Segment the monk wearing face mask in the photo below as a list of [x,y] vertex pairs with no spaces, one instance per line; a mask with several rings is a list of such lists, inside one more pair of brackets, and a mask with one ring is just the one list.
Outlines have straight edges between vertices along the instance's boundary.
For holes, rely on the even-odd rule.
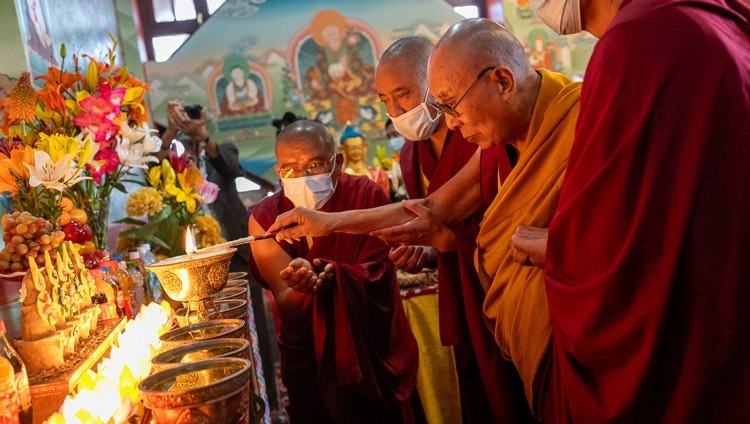
[[480,151],[477,145],[467,142],[458,131],[450,130],[442,113],[429,104],[435,102],[427,87],[427,66],[434,44],[423,37],[413,36],[399,39],[386,49],[378,64],[375,80],[379,95],[396,130],[408,140],[401,149],[400,164],[410,199],[422,199],[438,190],[466,165],[479,166],[480,159],[487,172],[483,173],[484,200],[478,201],[473,212],[465,219],[449,227],[441,225],[433,231],[440,236],[439,250],[428,246],[403,246],[392,249],[390,256],[397,265],[408,271],[417,271],[424,266],[438,269],[439,286],[438,301],[440,338],[443,345],[453,347],[462,413],[464,423],[513,422],[530,422],[534,419],[525,403],[520,379],[512,364],[504,359],[484,321],[482,306],[485,296],[474,266],[475,241],[483,213],[497,192],[498,172],[503,180],[511,170],[505,149],[496,147]]
[[[404,314],[393,265],[388,259],[388,248],[381,240],[367,235],[332,234],[324,237],[305,237],[289,243],[271,239],[254,242],[251,246],[250,268],[257,280],[275,295],[280,320],[279,343],[282,379],[288,390],[290,402],[287,408],[292,423],[380,423],[384,424],[412,422],[411,398],[415,383],[418,359],[417,345]],[[275,168],[281,179],[283,190],[265,199],[253,208],[249,223],[250,234],[260,234],[267,230],[278,215],[299,206],[330,212],[369,208],[389,204],[389,199],[376,183],[364,178],[341,173],[341,154],[337,154],[331,134],[324,124],[301,119],[284,128],[278,136],[275,151],[278,163]]]

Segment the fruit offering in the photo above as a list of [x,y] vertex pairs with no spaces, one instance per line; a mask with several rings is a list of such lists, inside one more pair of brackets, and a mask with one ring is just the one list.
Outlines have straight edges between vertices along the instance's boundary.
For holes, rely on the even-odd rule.
[[0,273],[25,272],[28,268],[28,258],[32,258],[41,266],[44,262],[44,252],[49,252],[52,259],[56,259],[57,248],[65,239],[65,232],[56,229],[54,225],[45,219],[36,217],[27,212],[16,211],[11,214],[6,214],[2,216],[3,239],[5,246],[0,252]]

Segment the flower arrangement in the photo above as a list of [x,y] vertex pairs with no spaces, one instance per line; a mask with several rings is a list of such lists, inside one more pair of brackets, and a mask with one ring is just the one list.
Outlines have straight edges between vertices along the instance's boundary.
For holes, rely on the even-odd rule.
[[67,72],[64,67],[66,56],[65,44],[61,48],[61,67],[49,67],[47,75],[37,77],[45,82],[39,91],[32,86],[29,73],[23,73],[16,86],[0,104],[3,120],[0,129],[5,140],[0,148],[0,159],[5,165],[0,172],[0,190],[10,192],[17,209],[26,210],[54,222],[62,212],[58,202],[64,194],[87,212],[95,246],[106,249],[106,232],[110,196],[114,189],[125,192],[123,183],[128,176],[134,176],[137,168],[146,169],[148,163],[159,161],[152,154],[160,149],[161,143],[147,124],[148,112],[143,99],[149,86],[129,74],[127,68],[115,66],[114,50],[116,43],[114,39],[106,62],[84,55],[88,62],[83,74],[78,55],[73,56],[73,71]]
[[173,257],[184,252],[184,238],[183,229],[188,226],[196,226],[196,242],[198,247],[205,247],[226,241],[221,237],[221,229],[218,222],[211,216],[203,213],[203,206],[213,203],[217,197],[219,189],[217,185],[206,180],[196,165],[188,159],[187,154],[179,155],[173,147],[168,159],[164,159],[161,164],[151,168],[148,173],[146,186],[131,194],[126,201],[126,212],[128,217],[117,222],[131,224],[130,228],[121,231],[118,240],[118,250],[125,251],[139,243],[148,242],[155,246],[155,253]]

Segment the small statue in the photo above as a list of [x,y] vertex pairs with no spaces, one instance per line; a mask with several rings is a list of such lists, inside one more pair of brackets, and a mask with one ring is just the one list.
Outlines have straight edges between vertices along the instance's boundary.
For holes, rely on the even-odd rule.
[[366,176],[379,185],[390,198],[390,183],[387,173],[381,168],[368,166],[367,161],[367,154],[368,144],[361,133],[356,130],[353,126],[348,125],[345,129],[340,140],[341,147],[340,147],[345,159],[344,164],[345,165],[344,172],[351,175]]

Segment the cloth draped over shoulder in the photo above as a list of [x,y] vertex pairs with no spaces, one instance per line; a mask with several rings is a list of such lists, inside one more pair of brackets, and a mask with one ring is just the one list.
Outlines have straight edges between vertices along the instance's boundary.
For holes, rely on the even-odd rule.
[[[441,253],[438,259],[439,294],[438,299],[440,337],[443,345],[453,345],[458,370],[465,419],[470,422],[532,422],[533,418],[526,404],[521,381],[513,365],[504,359],[491,333],[487,330],[482,311],[485,293],[479,281],[474,264],[474,254],[479,225],[485,210],[497,193],[498,180],[504,181],[510,171],[510,164],[505,151],[501,146],[481,151],[480,183],[484,203],[467,219],[451,227],[456,237],[456,251]],[[462,169],[475,153],[478,147],[464,139],[459,131],[449,131],[439,159],[433,156],[426,141],[409,141],[402,148],[400,158],[402,172],[409,197],[413,199],[423,198],[436,191],[445,184]],[[422,186],[422,174],[430,183],[425,191]],[[482,387],[467,387],[475,385],[479,380]]]
[[[310,294],[314,299],[312,311],[301,316],[291,315],[280,308],[281,328],[279,339],[282,365],[282,377],[289,390],[290,400],[289,411],[295,422],[327,422],[316,401],[321,400],[334,422],[399,422],[402,406],[407,405],[415,384],[418,356],[416,343],[404,315],[393,265],[388,259],[388,248],[381,240],[370,236],[336,233],[313,239],[312,248],[305,241],[279,244],[293,258],[302,257],[312,262],[315,257],[336,266],[336,282],[328,292]],[[387,204],[389,200],[379,186],[365,177],[354,177],[342,173],[334,195],[321,210],[328,212],[369,208]],[[278,215],[295,207],[281,191],[266,199],[252,209],[252,214],[263,228],[268,228]],[[251,269],[260,282],[265,285],[252,258]]]
[[584,82],[579,123],[557,214],[550,227],[547,255],[547,290],[553,326],[553,382],[558,422],[623,423],[747,423],[750,416],[750,4],[745,0],[626,0],[593,51]]
[[527,400],[533,411],[536,407],[535,379],[550,342],[551,328],[544,283],[544,270],[538,267],[518,265],[510,254],[511,237],[520,224],[547,228],[556,209],[569,151],[573,141],[575,126],[578,115],[581,85],[563,75],[540,70],[542,78],[526,141],[518,144],[519,160],[499,189],[496,197],[485,213],[477,239],[476,263],[480,281],[487,292],[484,307],[486,321],[504,355],[514,363],[522,379]]

